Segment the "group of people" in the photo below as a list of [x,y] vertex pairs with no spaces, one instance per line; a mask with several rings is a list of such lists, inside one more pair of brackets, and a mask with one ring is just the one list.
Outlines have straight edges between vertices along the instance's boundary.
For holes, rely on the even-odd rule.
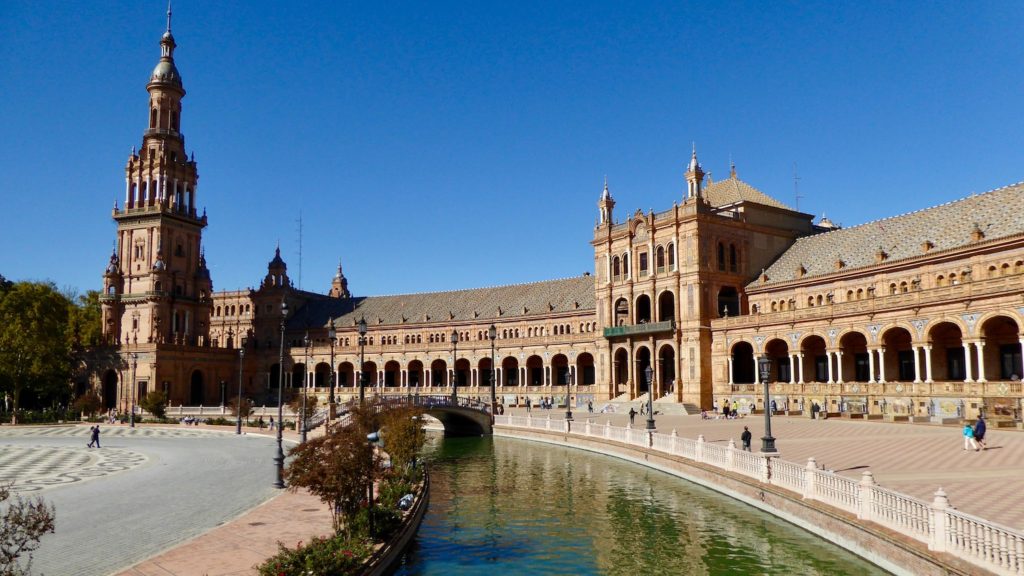
[[202,419],[191,416],[186,416],[180,419],[180,423],[186,425],[192,425],[197,426],[202,423],[205,423],[205,419]]
[[977,451],[986,449],[985,437],[987,428],[983,415],[979,415],[978,419],[973,426],[969,423],[965,422],[962,434],[964,439],[964,450],[968,450],[972,448]]
[[[735,419],[745,416],[739,411],[740,406],[738,401],[734,401],[730,403],[728,399],[723,401],[721,408],[721,417],[727,419]],[[713,402],[713,409],[710,415],[706,410],[702,410],[702,419],[718,419],[719,405],[717,398]]]
[[[554,403],[551,397],[542,397],[538,404],[538,408],[551,410],[550,409],[554,408]],[[527,412],[531,412],[532,407],[533,403],[531,398],[527,396],[525,405],[527,410]]]

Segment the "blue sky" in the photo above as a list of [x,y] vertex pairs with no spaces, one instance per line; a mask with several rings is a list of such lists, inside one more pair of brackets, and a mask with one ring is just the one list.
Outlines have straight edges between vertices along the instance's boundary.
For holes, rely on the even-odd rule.
[[[918,209],[1024,180],[1024,42],[1024,2],[618,3],[473,3],[203,2],[178,0],[174,6],[175,58],[188,92],[183,104],[182,129],[199,165],[198,204],[206,207],[210,224],[203,236],[216,290],[258,285],[279,239],[293,280],[299,280],[298,219],[303,219],[302,288],[326,292],[339,257],[356,295],[416,292],[515,283],[575,275],[593,269],[592,234],[602,182],[607,175],[620,220],[637,208],[663,210],[682,197],[691,141],[715,179],[727,176],[730,155],[742,179],[792,206],[794,162],[800,177],[801,209],[849,225]],[[125,160],[147,124],[147,78],[158,58],[166,5],[161,2],[68,2],[0,1],[0,201],[0,273],[11,279],[47,279],[82,291],[97,288],[115,236],[109,208],[123,197]]]

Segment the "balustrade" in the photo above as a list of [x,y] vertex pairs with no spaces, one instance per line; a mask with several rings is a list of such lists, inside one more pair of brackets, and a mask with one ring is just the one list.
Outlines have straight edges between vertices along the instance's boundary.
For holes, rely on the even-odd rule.
[[[801,494],[806,499],[813,499],[897,531],[927,545],[930,550],[950,553],[998,574],[1024,575],[1024,533],[953,509],[941,489],[936,494],[935,501],[930,503],[876,485],[870,472],[865,472],[860,482],[817,467],[814,458],[809,458],[806,466],[736,449],[734,444],[723,446],[706,442],[702,435],[696,440],[678,437],[674,430],[671,434],[653,433],[646,430],[592,423],[588,420],[583,426],[576,422],[570,434],[631,444],[731,471]],[[567,431],[566,421],[514,416],[495,416],[495,424],[501,426]]]

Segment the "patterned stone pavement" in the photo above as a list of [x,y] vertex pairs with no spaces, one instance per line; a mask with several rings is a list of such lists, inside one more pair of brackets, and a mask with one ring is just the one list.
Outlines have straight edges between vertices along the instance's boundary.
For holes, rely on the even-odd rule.
[[173,428],[101,426],[101,449],[87,449],[89,430],[87,426],[0,427],[0,475],[27,496],[41,496],[56,507],[56,534],[44,536],[33,566],[34,572],[54,576],[106,575],[121,570],[202,534],[236,518],[280,492],[272,487],[274,443],[271,437],[255,434],[241,436],[184,426]]

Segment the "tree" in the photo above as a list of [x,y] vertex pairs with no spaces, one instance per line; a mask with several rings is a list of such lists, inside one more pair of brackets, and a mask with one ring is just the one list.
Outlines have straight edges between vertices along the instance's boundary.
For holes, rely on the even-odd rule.
[[[353,521],[366,499],[367,490],[374,478],[379,467],[379,460],[366,438],[369,429],[360,424],[363,419],[356,417],[347,426],[334,428],[326,435],[298,445],[290,450],[291,461],[286,470],[286,479],[292,492],[302,487],[317,496],[330,507],[335,533],[343,531],[351,537]],[[363,411],[357,408],[355,414]]]
[[148,412],[158,419],[163,419],[166,415],[166,411],[168,399],[164,391],[156,390],[147,393],[139,402],[139,406],[144,410]]
[[23,392],[30,391],[32,404],[45,405],[46,401],[66,399],[69,393],[68,380],[70,366],[67,333],[69,308],[67,300],[50,283],[18,282],[3,292],[0,301],[0,372],[4,377],[0,383],[11,396],[13,407],[12,422],[16,422],[17,411],[21,407]]
[[[302,422],[302,413],[303,399],[301,394],[297,394],[289,403],[289,405],[293,412],[293,413],[297,415],[297,422]],[[305,418],[308,420],[316,412],[317,398],[311,395],[306,395],[306,407]]]
[[102,409],[102,401],[98,394],[92,390],[88,390],[74,401],[73,408],[78,412],[84,415],[90,415],[94,414]]
[[409,469],[426,442],[426,435],[420,418],[424,410],[418,407],[406,407],[402,406],[390,409],[380,413],[380,419],[384,449],[391,458],[395,468]]
[[[0,525],[0,574],[14,576],[28,575],[30,572],[33,552],[38,549],[40,538],[47,533],[53,533],[55,528],[55,508],[45,503],[42,498],[26,499],[19,496],[9,503],[11,490],[9,485],[0,485],[0,503],[4,508]],[[25,565],[21,566],[21,558],[25,558]]]
[[251,414],[252,406],[252,401],[244,397],[240,399],[236,396],[231,399],[229,404],[232,415],[239,416],[239,415],[243,418],[247,418]]

